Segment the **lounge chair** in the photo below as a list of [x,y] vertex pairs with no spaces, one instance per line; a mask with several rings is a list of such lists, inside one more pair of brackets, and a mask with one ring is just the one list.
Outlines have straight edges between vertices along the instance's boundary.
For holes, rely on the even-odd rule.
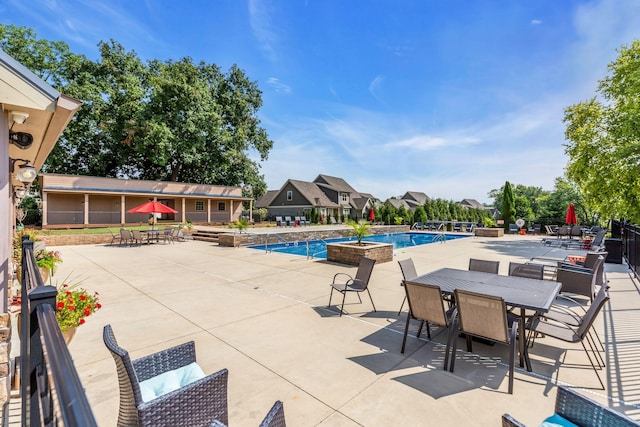
[[[640,424],[625,415],[580,394],[576,391],[564,386],[558,386],[555,404],[555,414],[545,419],[550,425],[568,425],[564,420],[579,426],[586,426],[590,427],[601,426],[613,426],[617,427],[636,426]],[[526,426],[507,413],[502,416],[502,427],[523,427]]]
[[509,224],[509,233],[516,233],[516,235],[519,231],[519,228],[517,224]]
[[291,216],[285,216],[284,218],[284,222],[286,226],[292,226],[293,224],[293,220],[292,222]]
[[282,216],[275,216],[276,226],[281,226],[285,225],[283,220],[282,217]]
[[[510,346],[509,361],[509,381],[508,390],[509,394],[513,394],[514,370],[519,322],[514,320],[510,329],[508,325],[506,305],[503,298],[456,289],[455,294],[457,317],[455,324],[459,332],[465,334],[467,342],[467,348],[471,352],[471,338],[475,337],[505,344]],[[454,372],[457,347],[457,339],[454,338],[450,366],[450,372]],[[452,318],[456,318],[455,313]]]
[[[338,273],[334,275],[328,307],[330,308],[333,291],[335,290],[343,294],[342,304],[340,310],[340,316],[342,316],[345,299],[348,292],[355,292],[361,304],[362,302],[359,293],[366,291],[368,294],[372,304],[374,312],[376,311],[374,303],[368,288],[369,282],[374,265],[376,261],[372,259],[363,256],[360,260],[355,278],[345,273]],[[346,280],[340,284],[335,280],[344,278],[341,276],[346,276]]]
[[106,325],[103,330],[103,340],[115,361],[118,377],[120,401],[117,426],[151,426],[158,427],[183,425],[194,426],[209,426],[216,419],[228,424],[227,384],[228,380],[228,370],[224,369],[206,376],[196,364],[195,343],[192,341],[133,360],[125,349],[119,346],[110,325]]
[[301,216],[300,219],[300,225],[309,225],[309,223],[307,219],[306,220],[306,216]]
[[489,273],[498,274],[499,268],[499,261],[495,261],[483,260],[471,258],[469,262],[469,271],[476,271]]

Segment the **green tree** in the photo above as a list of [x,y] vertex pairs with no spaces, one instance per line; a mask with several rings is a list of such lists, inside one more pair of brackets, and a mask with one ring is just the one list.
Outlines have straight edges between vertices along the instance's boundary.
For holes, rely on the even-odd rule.
[[189,58],[165,61],[155,60],[144,63],[134,51],[128,52],[114,40],[99,43],[100,59],[94,63],[83,56],[73,54],[65,43],[38,39],[31,28],[0,25],[0,47],[61,92],[81,100],[83,105],[68,126],[47,161],[44,171],[75,174],[189,182],[208,184],[251,186],[254,197],[259,197],[267,190],[258,162],[249,158],[249,153],[256,153],[261,161],[266,160],[273,144],[260,124],[257,114],[262,104],[262,94],[256,82],[252,82],[236,64],[224,73],[215,65],[202,62],[196,64]]
[[427,220],[427,216],[424,208],[421,204],[420,206],[416,207],[414,214],[414,218],[416,222],[420,222],[425,223]]
[[608,67],[610,74],[600,81],[597,91],[599,96],[595,96],[589,100],[567,107],[564,116],[566,144],[565,151],[569,158],[567,169],[567,177],[577,183],[587,205],[605,217],[625,217],[635,222],[640,221],[640,187],[637,180],[640,175],[640,128],[638,119],[640,112],[640,40],[635,40],[630,46],[624,45],[618,51],[619,55]]
[[504,225],[505,231],[508,231],[509,225],[515,223],[515,217],[516,213],[514,196],[511,184],[506,180],[502,197],[502,215],[501,217],[504,221]]

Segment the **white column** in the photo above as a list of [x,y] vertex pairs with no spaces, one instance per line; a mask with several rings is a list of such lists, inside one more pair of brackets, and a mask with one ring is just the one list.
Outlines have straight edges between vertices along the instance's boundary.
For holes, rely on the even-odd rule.
[[7,113],[3,112],[0,115],[0,159],[4,160],[0,162],[0,236],[0,277],[0,313],[6,313],[7,309],[9,280],[9,264],[12,254],[12,243],[15,220],[12,221],[11,214],[12,210],[11,205],[12,201],[11,188],[9,178],[11,173],[10,169],[10,161],[4,159],[9,159],[8,138],[8,126]]
[[207,223],[210,223],[211,221],[211,199],[207,199]]
[[125,195],[121,195],[120,210],[120,225],[125,224],[125,218],[126,220],[125,211],[126,203],[126,199]]
[[184,224],[186,223],[186,211],[185,213],[186,207],[186,198],[183,197],[182,200],[182,205],[181,214],[182,220],[181,218],[181,223]]
[[47,225],[48,225],[48,193],[44,191],[42,193],[42,223],[43,227]]
[[88,225],[89,223],[89,195],[90,194],[86,193],[84,195],[84,225]]
[[252,207],[253,199],[252,199],[248,202],[250,202],[249,213],[249,221],[252,222],[253,222],[252,215]]
[[229,221],[230,223],[233,222],[233,211],[234,209],[233,204],[233,200],[229,200],[230,205],[229,214]]

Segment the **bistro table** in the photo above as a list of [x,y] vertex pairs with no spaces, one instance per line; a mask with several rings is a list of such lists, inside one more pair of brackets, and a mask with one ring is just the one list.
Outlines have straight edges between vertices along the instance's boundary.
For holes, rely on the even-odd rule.
[[527,371],[531,372],[531,366],[525,342],[525,313],[526,309],[535,311],[537,315],[548,311],[560,290],[562,284],[555,281],[533,279],[514,276],[505,276],[496,274],[448,268],[444,268],[419,276],[407,282],[419,284],[429,284],[439,286],[442,292],[453,296],[455,288],[489,295],[502,297],[507,305],[520,308],[519,344],[520,350],[520,366],[522,367],[526,364]]

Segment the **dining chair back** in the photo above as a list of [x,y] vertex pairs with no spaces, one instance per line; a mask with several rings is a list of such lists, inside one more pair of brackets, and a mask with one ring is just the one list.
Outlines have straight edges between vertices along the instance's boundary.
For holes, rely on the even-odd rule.
[[410,320],[413,318],[421,321],[416,337],[420,335],[422,328],[426,322],[427,335],[430,340],[431,338],[429,323],[443,327],[448,331],[447,338],[447,343],[444,361],[444,370],[448,369],[449,354],[452,337],[451,331],[452,317],[455,309],[446,311],[440,287],[434,285],[405,282],[405,289],[406,296],[409,306],[409,312],[407,317],[401,349],[401,353],[404,353]]
[[[509,345],[510,349],[509,368],[509,394],[513,393],[514,366],[517,341],[518,321],[514,320],[510,329],[507,320],[507,308],[504,300],[500,297],[456,289],[454,293],[457,307],[457,325],[459,332],[465,334],[468,341],[475,337]],[[453,372],[456,358],[457,340],[454,339],[450,365],[450,371]]]
[[[401,286],[404,286],[405,281],[410,280],[418,276],[412,258],[407,259],[398,261],[403,276],[403,280],[401,282]],[[399,316],[406,301],[406,292],[400,308],[398,312]]]
[[[335,273],[333,280],[328,307],[330,308],[333,291],[335,290],[343,294],[343,298],[340,310],[340,316],[342,316],[345,299],[348,292],[355,292],[360,302],[362,302],[358,293],[366,291],[368,294],[375,313],[376,309],[368,287],[373,268],[376,261],[375,259],[371,259],[363,256],[360,260],[355,277],[352,277],[345,273]],[[346,279],[345,282],[341,280]]]
[[478,259],[471,258],[469,262],[469,271],[476,271],[489,273],[498,274],[499,268],[499,261],[482,260]]
[[529,264],[514,262],[509,262],[509,276],[514,276],[534,279],[543,280],[544,278],[544,265],[538,264]]

